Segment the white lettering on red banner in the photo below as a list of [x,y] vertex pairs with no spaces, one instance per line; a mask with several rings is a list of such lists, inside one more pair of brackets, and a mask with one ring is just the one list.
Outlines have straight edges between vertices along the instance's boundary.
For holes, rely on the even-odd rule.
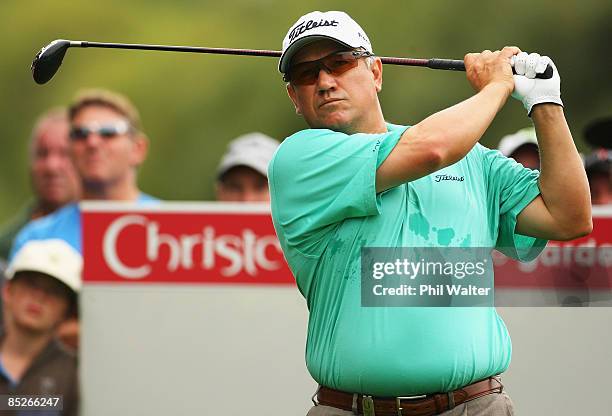
[[[294,279],[284,259],[269,213],[236,212],[230,213],[204,211],[172,212],[166,208],[141,212],[101,211],[83,212],[83,226],[84,282],[91,282],[252,284],[295,284]],[[550,242],[547,249],[533,262],[523,263],[511,261],[502,255],[495,255],[495,286],[501,288],[570,288],[578,285],[609,290],[612,285],[610,270],[612,263],[612,215],[594,218],[594,230],[589,236],[569,242]]]
[[230,215],[198,213],[171,214],[165,213],[130,213],[118,214],[94,212],[85,212],[82,217],[87,230],[84,234],[84,253],[87,257],[84,275],[85,281],[107,281],[111,280],[146,281],[233,283],[293,283],[293,278],[284,260],[279,242],[275,234],[269,214],[258,214]]

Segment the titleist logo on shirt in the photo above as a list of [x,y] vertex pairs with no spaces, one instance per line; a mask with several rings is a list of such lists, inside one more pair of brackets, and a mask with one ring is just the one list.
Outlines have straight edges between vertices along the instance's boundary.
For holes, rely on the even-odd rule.
[[457,181],[461,182],[464,181],[464,177],[462,175],[461,177],[448,175],[438,174],[440,175],[435,175],[435,182],[448,181]]
[[334,27],[338,26],[338,21],[334,20],[327,20],[321,19],[320,21],[316,21],[312,20],[301,22],[292,29],[289,35],[290,41],[291,43],[299,36],[305,32],[312,29],[319,27],[325,27],[329,26]]

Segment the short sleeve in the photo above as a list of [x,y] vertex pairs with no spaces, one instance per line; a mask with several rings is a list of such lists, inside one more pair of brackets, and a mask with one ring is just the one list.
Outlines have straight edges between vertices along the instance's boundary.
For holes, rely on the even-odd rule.
[[498,211],[499,218],[496,248],[509,257],[522,261],[529,261],[535,258],[546,247],[547,240],[523,235],[516,232],[517,218],[521,211],[541,193],[538,184],[539,172],[524,167],[513,159],[503,156],[499,151],[487,149],[482,146],[485,165],[489,200],[493,205],[494,211]]
[[279,235],[288,245],[306,255],[317,255],[324,247],[323,235],[343,220],[350,218],[378,215],[380,201],[375,188],[376,170],[389,154],[406,128],[396,128],[384,134],[356,134],[350,135],[325,129],[313,129],[301,131],[288,138],[281,144],[269,166],[269,180],[271,195],[273,219]]

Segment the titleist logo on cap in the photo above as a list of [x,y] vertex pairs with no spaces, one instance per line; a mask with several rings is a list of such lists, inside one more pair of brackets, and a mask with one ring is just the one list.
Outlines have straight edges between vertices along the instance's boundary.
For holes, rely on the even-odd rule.
[[338,26],[339,22],[335,20],[330,20],[332,21],[322,19],[318,21],[310,20],[301,22],[292,29],[289,35],[290,42],[292,42],[299,36],[305,32],[312,29],[319,27],[327,27],[329,26],[334,27]]

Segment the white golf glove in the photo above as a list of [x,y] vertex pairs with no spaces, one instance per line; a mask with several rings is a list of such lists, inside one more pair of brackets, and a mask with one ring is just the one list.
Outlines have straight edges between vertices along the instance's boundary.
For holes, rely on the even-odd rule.
[[[529,54],[522,52],[511,58],[511,64],[514,68],[515,73],[514,78],[515,85],[512,97],[522,102],[530,117],[534,105],[544,103],[554,103],[563,106],[560,96],[560,78],[557,69],[551,59],[546,56],[541,56],[536,53]],[[546,69],[547,65],[551,65],[553,69],[553,74],[551,79],[543,79],[535,78],[536,74],[542,74]]]

